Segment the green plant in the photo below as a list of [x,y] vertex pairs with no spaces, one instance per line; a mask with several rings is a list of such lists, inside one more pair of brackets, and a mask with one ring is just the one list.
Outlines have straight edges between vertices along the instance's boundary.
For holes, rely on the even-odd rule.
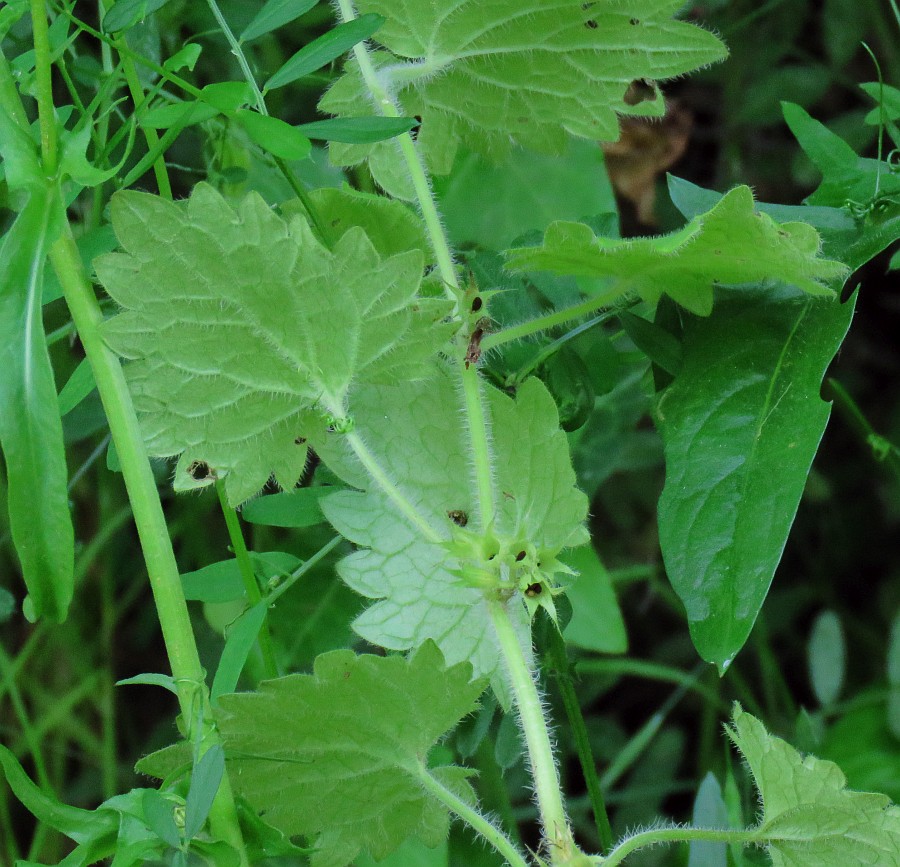
[[[848,276],[900,237],[900,178],[891,159],[864,159],[795,104],[784,103],[784,118],[825,179],[807,206],[764,205],[742,186],[721,195],[672,178],[669,195],[688,222],[669,234],[622,241],[608,192],[568,205],[546,194],[547,220],[516,208],[489,241],[455,251],[439,210],[445,201],[453,235],[480,238],[473,189],[498,164],[507,190],[540,183],[541,171],[603,176],[599,156],[583,141],[617,137],[619,115],[661,116],[665,106],[657,83],[724,59],[725,47],[712,33],[672,17],[680,3],[464,2],[442,4],[338,0],[336,23],[285,60],[260,89],[247,46],[314,10],[314,2],[268,0],[236,38],[215,0],[208,7],[242,77],[198,86],[184,79],[201,54],[193,41],[159,64],[139,49],[139,20],[164,11],[161,0],[101,1],[98,30],[71,4],[31,0],[3,6],[0,28],[29,28],[33,52],[0,62],[0,146],[12,221],[0,255],[4,353],[2,442],[11,532],[28,590],[28,619],[64,620],[74,593],[74,546],[61,418],[97,388],[112,441],[107,461],[123,473],[172,674],[141,674],[124,681],[167,689],[178,697],[181,741],[142,758],[137,768],[163,784],[108,796],[94,811],[61,805],[52,794],[39,743],[27,743],[39,782],[32,783],[12,750],[0,749],[9,788],[37,819],[77,844],[61,862],[248,864],[274,858],[329,867],[394,856],[411,836],[437,848],[456,816],[511,864],[616,865],[659,843],[691,842],[691,863],[751,865],[747,847],[765,848],[774,865],[900,864],[900,813],[887,796],[853,792],[835,763],[801,755],[735,702],[728,735],[748,765],[763,808],[757,824],[746,822],[734,776],[724,796],[713,780],[697,803],[726,813],[696,827],[660,824],[614,839],[562,636],[600,650],[623,650],[621,619],[609,579],[588,543],[589,497],[578,488],[571,451],[595,406],[590,356],[603,323],[615,321],[655,383],[667,475],[658,510],[662,553],[698,653],[725,676],[753,629],[777,566],[830,412],[818,391],[848,329],[855,301],[837,299]],[[276,618],[322,561],[369,603],[354,621],[355,632],[386,655],[332,649],[316,656],[312,674],[281,674],[298,661]],[[470,769],[454,761],[482,749],[496,706],[520,727],[540,834],[527,854],[504,793],[494,790],[499,820],[479,808]],[[176,491],[215,487],[234,557],[180,576],[151,458],[174,458]],[[586,784],[597,847],[575,842],[539,676],[554,672]],[[48,258],[85,354],[58,398],[40,313],[48,298]],[[268,113],[282,87],[309,82],[349,51],[351,57],[318,103],[333,118],[292,125]],[[302,558],[246,544],[236,507],[250,525],[336,529]],[[206,180],[175,202],[165,154],[199,127],[207,140]],[[208,684],[186,602],[191,598],[229,624],[213,678]],[[311,138],[324,140],[357,189],[310,180]],[[651,721],[611,764],[612,778],[634,763],[660,725]],[[877,92],[880,126],[900,145],[885,85]],[[101,44],[102,76],[73,47],[89,37]],[[126,190],[152,168],[160,195]],[[124,117],[114,95],[122,80],[135,111]],[[73,104],[54,103],[54,68]],[[94,295],[91,268],[116,308]],[[827,705],[840,691],[817,678]],[[441,741],[465,719],[452,751]],[[37,104],[37,128],[30,125],[25,96]],[[496,728],[517,753],[515,728]],[[272,479],[282,491],[253,499]]]

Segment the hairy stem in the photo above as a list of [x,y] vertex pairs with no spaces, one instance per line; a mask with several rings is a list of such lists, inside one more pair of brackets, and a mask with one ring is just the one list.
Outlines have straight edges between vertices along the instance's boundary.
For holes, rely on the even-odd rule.
[[664,843],[697,841],[733,843],[744,845],[760,842],[757,830],[742,831],[719,829],[679,828],[658,828],[639,833],[623,841],[611,851],[608,856],[595,859],[595,863],[604,867],[616,867],[630,854],[640,849]]
[[[535,677],[504,605],[491,601],[488,605],[510,677],[526,740],[544,833],[556,861],[565,861],[577,852],[565,813],[548,726],[538,694]],[[460,331],[456,343],[456,361],[463,388],[465,411],[469,432],[481,523],[483,530],[491,529],[495,518],[495,502],[488,421],[477,364],[466,359],[469,336]],[[449,242],[440,217],[423,160],[410,135],[406,132],[396,139],[403,155],[447,295],[455,304],[456,318],[463,323],[469,315],[461,306],[464,293],[460,283]],[[392,117],[402,116],[398,105],[377,74],[365,44],[359,43],[353,49],[365,84],[381,114]],[[351,21],[357,17],[352,0],[336,0],[342,21]]]
[[464,821],[493,846],[506,860],[511,867],[529,867],[528,863],[509,838],[497,827],[434,777],[425,767],[419,767],[419,779],[424,788],[438,799],[451,811]]
[[488,603],[490,615],[505,659],[521,726],[524,734],[540,814],[545,836],[551,848],[552,863],[564,862],[577,851],[572,836],[562,799],[558,774],[549,733],[548,723],[537,687],[535,676],[529,665],[505,605],[498,601]]

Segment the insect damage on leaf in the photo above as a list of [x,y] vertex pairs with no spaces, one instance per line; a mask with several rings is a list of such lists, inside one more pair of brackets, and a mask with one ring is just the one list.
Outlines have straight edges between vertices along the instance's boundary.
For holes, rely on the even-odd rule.
[[348,397],[359,384],[426,375],[433,356],[452,330],[444,321],[451,305],[443,299],[417,297],[425,258],[418,248],[382,257],[361,228],[348,228],[330,251],[320,243],[302,217],[281,218],[255,193],[233,206],[208,185],[198,184],[188,202],[174,203],[143,193],[125,192],[115,195],[111,207],[113,227],[124,251],[100,257],[95,264],[99,279],[123,310],[102,326],[107,343],[128,361],[125,370],[151,456],[181,455],[175,476],[177,488],[192,488],[223,478],[229,501],[236,505],[256,493],[272,475],[283,488],[291,489],[303,472],[307,457],[306,440],[330,424],[345,432],[353,427],[346,410]]

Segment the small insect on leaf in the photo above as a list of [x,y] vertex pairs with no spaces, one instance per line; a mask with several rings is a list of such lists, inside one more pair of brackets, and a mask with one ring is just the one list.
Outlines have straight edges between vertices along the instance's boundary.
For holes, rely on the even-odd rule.
[[540,582],[536,582],[527,586],[524,592],[527,597],[532,598],[539,596],[543,591],[543,586]]
[[468,515],[465,511],[456,509],[447,511],[447,514],[451,521],[458,526],[465,527],[468,523]]

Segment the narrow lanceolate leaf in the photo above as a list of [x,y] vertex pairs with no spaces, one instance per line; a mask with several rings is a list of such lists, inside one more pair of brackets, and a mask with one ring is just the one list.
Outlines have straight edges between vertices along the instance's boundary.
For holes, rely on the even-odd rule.
[[7,499],[12,536],[29,593],[30,614],[60,623],[65,617],[73,594],[74,535],[68,503],[66,463],[57,393],[43,328],[41,288],[44,263],[55,211],[49,191],[36,187],[0,246],[0,441],[7,470],[8,493]]
[[786,742],[769,734],[759,720],[744,712],[736,704],[732,726],[727,732],[748,764],[762,799],[763,813],[757,831],[757,841],[767,846],[774,867],[898,867],[900,863],[900,809],[885,795],[847,790],[845,776],[834,763],[811,756],[803,757]]
[[543,270],[584,277],[610,278],[615,282],[602,300],[605,304],[624,294],[635,293],[653,303],[664,292],[693,313],[705,316],[712,310],[714,286],[748,284],[766,281],[788,283],[814,295],[834,295],[830,286],[845,277],[848,270],[842,263],[819,258],[820,238],[814,229],[804,222],[778,224],[770,217],[756,211],[749,187],[737,187],[725,195],[708,213],[694,218],[681,230],[664,236],[626,240],[597,237],[585,223],[557,222],[548,227],[542,246],[510,250],[508,267],[519,270]]
[[292,489],[306,464],[306,437],[330,424],[346,424],[346,398],[360,382],[393,382],[397,373],[423,375],[445,332],[446,301],[416,298],[423,267],[423,255],[417,249],[382,259],[360,228],[349,228],[330,251],[321,245],[302,217],[280,218],[254,193],[233,208],[208,185],[199,184],[187,204],[175,204],[144,193],[122,192],[112,200],[112,223],[125,251],[98,258],[96,271],[110,294],[125,310],[104,325],[106,339],[115,350],[132,361],[125,368],[151,455],[180,455],[174,486],[182,490],[224,477],[228,500],[236,504],[255,494],[272,474],[281,486]]
[[289,23],[304,14],[315,6],[319,0],[268,0],[240,35],[241,41],[246,42],[256,39]]
[[694,643],[702,657],[724,670],[745,642],[765,598],[784,547],[811,465],[831,410],[819,395],[822,380],[849,327],[854,304],[811,298],[786,287],[778,293],[761,287],[721,290],[711,317],[686,319],[681,370],[659,401],[656,420],[665,444],[666,482],[659,504],[660,543],[669,578],[685,606]]
[[343,649],[317,657],[312,675],[294,675],[263,683],[259,692],[223,696],[219,724],[225,746],[229,776],[238,793],[247,798],[267,822],[288,835],[300,834],[314,839],[313,867],[344,867],[365,850],[380,862],[411,835],[434,847],[446,838],[450,821],[446,808],[424,789],[422,781],[427,774],[469,801],[472,797],[466,770],[454,766],[426,768],[426,756],[435,743],[474,708],[484,682],[471,682],[471,667],[464,663],[447,668],[437,648],[429,642],[408,660],[401,657],[357,656]]
[[339,492],[321,501],[325,515],[340,532],[363,549],[342,560],[338,572],[353,589],[377,601],[358,618],[353,627],[370,642],[398,651],[415,647],[432,638],[451,664],[469,659],[477,676],[492,677],[495,688],[503,695],[500,654],[481,587],[495,572],[508,576],[513,617],[523,637],[529,632],[522,590],[544,577],[551,581],[555,571],[563,571],[555,557],[565,547],[583,543],[587,499],[576,487],[565,435],[560,431],[554,401],[538,379],[527,380],[514,399],[493,389],[486,389],[486,404],[492,421],[497,513],[492,527],[481,526],[472,479],[469,438],[459,392],[447,372],[433,379],[419,384],[370,388],[360,392],[350,405],[357,427],[391,487],[371,482],[340,439],[317,445],[317,452],[346,481],[362,490]]
[[[615,140],[618,136],[617,114],[663,115],[663,100],[654,83],[723,59],[727,50],[710,32],[672,18],[682,5],[678,0],[630,0],[614,3],[583,2],[579,0],[497,0],[486,5],[482,0],[445,0],[397,3],[393,0],[361,0],[356,5],[361,13],[377,13],[386,20],[373,39],[386,49],[382,72],[391,91],[396,91],[402,111],[422,118],[419,142],[430,170],[440,175],[449,172],[459,144],[493,158],[501,158],[516,144],[543,152],[561,153],[569,135],[594,140]],[[324,98],[320,107],[334,114],[362,114],[367,104],[356,69],[352,67]],[[355,162],[368,155],[365,150],[338,150],[337,161]]]

